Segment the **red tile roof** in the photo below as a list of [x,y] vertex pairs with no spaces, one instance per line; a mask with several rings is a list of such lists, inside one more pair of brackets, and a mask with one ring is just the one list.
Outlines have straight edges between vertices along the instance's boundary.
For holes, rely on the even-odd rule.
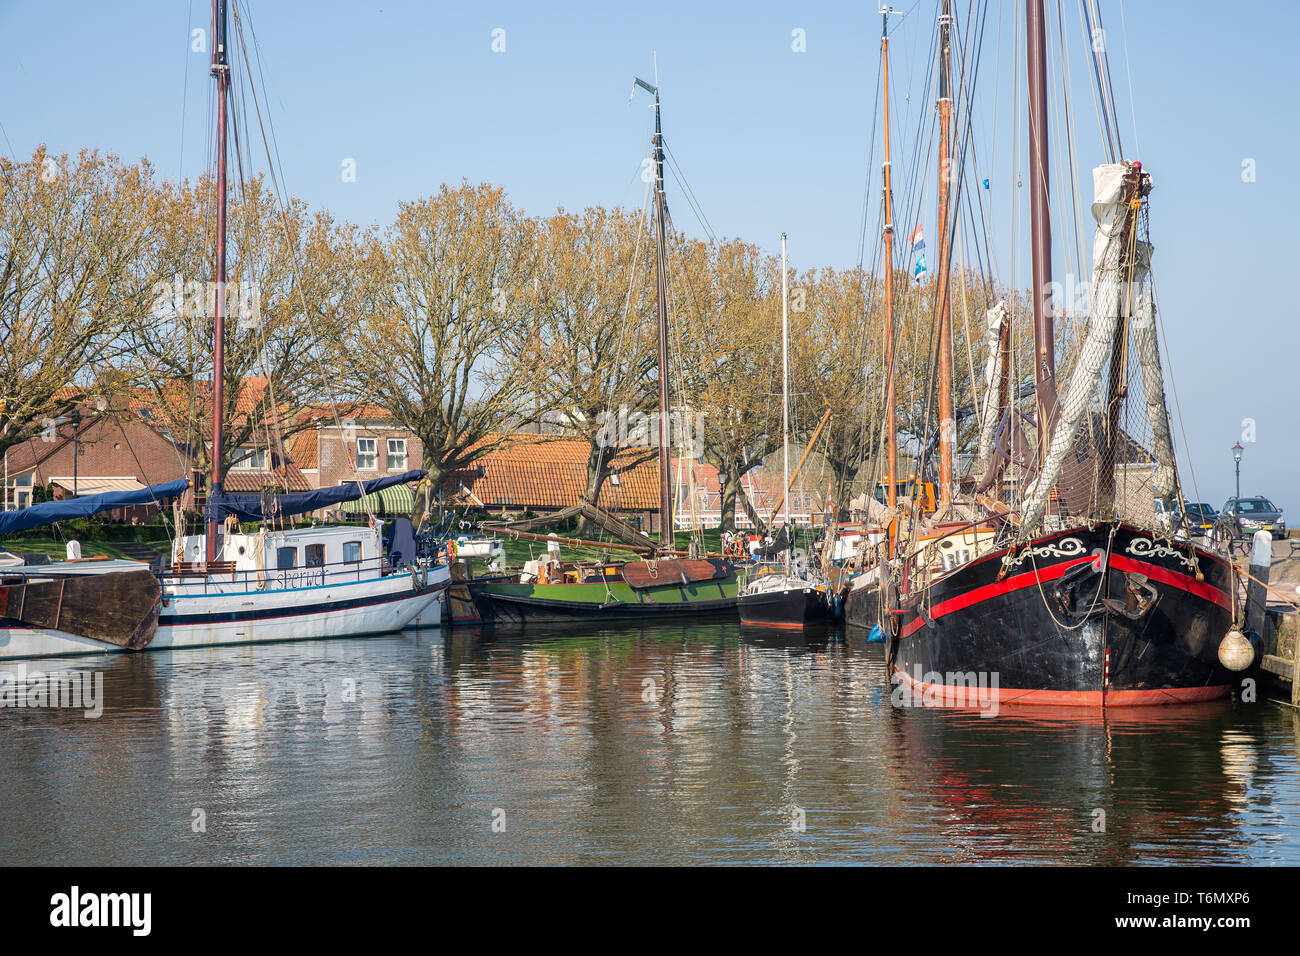
[[314,428],[308,428],[295,435],[292,439],[288,451],[290,457],[299,469],[315,469],[319,467],[319,431]]
[[[561,509],[577,505],[586,488],[586,469],[591,443],[581,439],[531,435],[512,436],[507,445],[491,452],[473,466],[447,474],[443,483],[448,492],[455,494],[462,485],[489,508]],[[659,509],[658,461],[645,447],[619,450],[612,463],[616,469],[638,458],[646,458],[628,471],[606,479],[600,489],[598,504],[613,511],[647,511]]]

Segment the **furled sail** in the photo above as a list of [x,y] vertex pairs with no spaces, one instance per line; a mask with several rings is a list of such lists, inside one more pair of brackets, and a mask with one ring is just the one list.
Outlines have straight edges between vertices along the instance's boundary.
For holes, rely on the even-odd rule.
[[1003,330],[1009,314],[1005,301],[1000,299],[986,314],[986,346],[988,354],[984,375],[984,399],[980,423],[981,427],[978,451],[978,460],[989,465],[1001,415],[999,400],[1003,384],[1001,355]]
[[[1027,489],[1022,515],[1022,529],[1035,528],[1046,509],[1051,492],[1060,477],[1065,458],[1074,451],[1079,430],[1097,389],[1105,362],[1120,360],[1112,354],[1119,323],[1132,315],[1135,332],[1140,325],[1150,332],[1144,346],[1155,363],[1153,375],[1144,360],[1145,394],[1150,407],[1153,387],[1159,391],[1160,420],[1166,444],[1169,438],[1157,357],[1152,351],[1155,341],[1148,276],[1150,247],[1135,238],[1136,209],[1131,207],[1134,176],[1150,181],[1137,163],[1121,162],[1094,168],[1094,202],[1091,209],[1097,224],[1094,240],[1091,306],[1087,334],[1064,395],[1043,468]],[[1161,478],[1171,486],[1172,454],[1166,459],[1171,465]],[[1104,462],[1103,467],[1113,468],[1113,462]]]
[[145,504],[161,504],[162,500],[179,496],[188,489],[189,483],[185,478],[130,491],[112,492],[46,502],[13,512],[0,512],[0,535],[12,534],[32,528],[81,517],[88,517],[110,509]]
[[389,487],[421,479],[427,474],[426,470],[419,469],[367,481],[354,481],[306,492],[281,494],[269,496],[270,500],[264,502],[263,496],[255,494],[227,494],[219,485],[214,487],[208,499],[206,517],[219,522],[229,515],[234,515],[241,520],[252,521],[303,514],[343,502],[354,500]]

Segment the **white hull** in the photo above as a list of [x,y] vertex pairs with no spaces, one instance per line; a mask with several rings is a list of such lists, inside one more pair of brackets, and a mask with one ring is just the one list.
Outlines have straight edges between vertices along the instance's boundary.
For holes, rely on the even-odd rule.
[[[242,584],[223,584],[210,581],[165,586],[157,633],[145,650],[192,648],[357,636],[390,632],[413,626],[438,626],[450,573],[446,566],[430,567],[418,588],[408,572],[379,578],[289,589],[249,590]],[[60,631],[20,627],[0,627],[0,659],[99,654],[123,651],[118,646]]]
[[383,578],[285,590],[217,592],[218,585],[209,584],[205,594],[201,584],[166,589],[157,634],[147,649],[201,647],[352,636],[390,632],[417,625],[436,626],[441,622],[443,600],[450,575],[447,566],[429,568],[425,586],[415,590],[410,574],[394,574]]
[[123,651],[118,646],[58,630],[22,627],[0,627],[0,660],[28,658],[112,653]]

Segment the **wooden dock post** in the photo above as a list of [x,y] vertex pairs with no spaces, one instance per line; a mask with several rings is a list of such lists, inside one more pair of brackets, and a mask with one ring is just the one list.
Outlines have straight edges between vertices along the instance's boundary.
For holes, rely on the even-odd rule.
[[1269,531],[1262,530],[1255,533],[1250,560],[1244,628],[1247,634],[1253,631],[1258,636],[1255,640],[1262,641],[1266,628],[1267,592],[1272,556],[1272,537]]

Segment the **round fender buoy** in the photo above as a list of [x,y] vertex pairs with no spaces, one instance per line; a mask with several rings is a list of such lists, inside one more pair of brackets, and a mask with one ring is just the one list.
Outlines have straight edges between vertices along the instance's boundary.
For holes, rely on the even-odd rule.
[[1218,657],[1221,664],[1230,671],[1243,671],[1253,664],[1255,656],[1255,650],[1251,643],[1239,630],[1232,629],[1223,637],[1218,649]]

